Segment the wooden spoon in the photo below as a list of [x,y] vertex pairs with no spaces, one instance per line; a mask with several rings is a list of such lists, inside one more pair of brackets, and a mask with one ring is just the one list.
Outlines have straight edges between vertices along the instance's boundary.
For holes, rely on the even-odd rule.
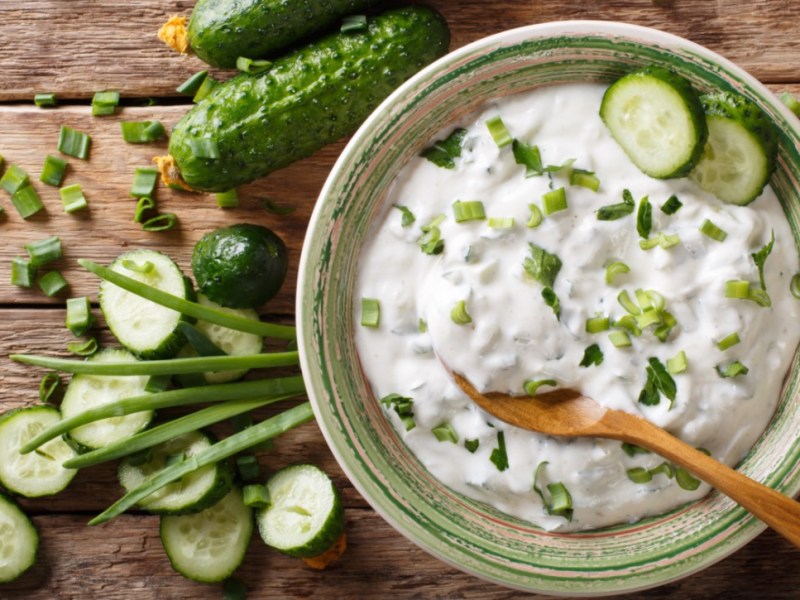
[[593,400],[572,389],[561,389],[532,396],[513,396],[495,392],[481,394],[463,376],[451,372],[455,382],[472,400],[488,413],[512,425],[546,434],[571,437],[588,436],[615,439],[647,448],[690,471],[729,497],[775,530],[796,546],[800,547],[800,503],[747,477],[690,446],[659,427],[639,417],[622,411],[604,408]]

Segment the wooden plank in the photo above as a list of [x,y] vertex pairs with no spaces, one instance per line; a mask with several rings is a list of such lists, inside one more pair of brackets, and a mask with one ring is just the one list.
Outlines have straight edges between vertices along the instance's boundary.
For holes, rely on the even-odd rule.
[[[180,56],[166,48],[156,37],[156,32],[168,14],[189,14],[194,3],[190,0],[130,0],[122,4],[116,0],[28,0],[0,3],[0,20],[4,25],[0,56],[4,85],[0,87],[0,101],[29,100],[39,91],[55,91],[63,98],[88,98],[98,89],[119,89],[125,97],[174,97],[176,86],[205,65],[195,57]],[[453,32],[452,49],[481,37],[515,27],[566,18],[617,20],[663,29],[709,47],[738,63],[761,80],[777,82],[800,80],[800,63],[796,59],[795,45],[800,33],[796,2],[785,0],[728,0],[724,2],[698,2],[694,0],[650,0],[591,2],[580,0],[518,2],[514,0],[497,0],[487,9],[485,0],[431,0],[427,3],[439,9],[449,21]],[[31,59],[46,56],[32,70]]]

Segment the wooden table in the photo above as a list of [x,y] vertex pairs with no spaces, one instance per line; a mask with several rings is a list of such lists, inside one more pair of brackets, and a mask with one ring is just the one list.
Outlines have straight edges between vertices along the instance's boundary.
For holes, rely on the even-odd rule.
[[[218,210],[213,197],[157,190],[160,211],[177,213],[180,227],[168,233],[145,233],[131,221],[135,203],[127,194],[136,166],[145,166],[166,147],[127,145],[121,140],[118,121],[157,118],[171,128],[187,108],[187,100],[176,95],[175,87],[204,66],[197,58],[176,56],[157,40],[154,34],[167,14],[189,14],[193,0],[6,0],[0,4],[0,154],[37,177],[46,153],[54,153],[61,123],[93,135],[90,161],[70,160],[67,183],[81,183],[92,208],[85,216],[63,214],[56,190],[36,182],[48,209],[25,223],[4,196],[0,201],[5,210],[0,225],[0,410],[35,404],[41,372],[9,362],[7,354],[22,351],[66,356],[65,344],[74,338],[65,328],[63,298],[49,299],[39,292],[10,286],[10,258],[24,254],[23,243],[55,234],[62,238],[66,254],[56,265],[70,282],[69,296],[96,295],[98,282],[74,264],[79,256],[106,263],[126,249],[155,247],[174,257],[188,274],[191,248],[203,233],[223,224],[246,221],[269,225],[285,239],[290,249],[290,274],[282,293],[266,307],[265,318],[291,322],[297,265],[306,225],[319,190],[343,143],[334,144],[311,158],[240,190],[240,208]],[[113,467],[105,466],[82,471],[64,493],[48,498],[21,502],[42,532],[40,563],[18,582],[0,587],[0,599],[135,598],[220,598],[220,587],[192,583],[173,572],[160,544],[157,517],[132,512],[100,527],[86,527],[87,520],[120,496]],[[263,462],[270,470],[295,461],[316,462],[332,474],[345,497],[349,546],[346,557],[324,573],[311,570],[298,560],[278,555],[255,538],[239,575],[249,589],[249,598],[513,598],[520,594],[474,578],[432,558],[390,528],[357,493],[338,468],[314,422],[285,435]],[[543,1],[495,0],[428,0],[446,16],[453,33],[451,49],[504,29],[533,23],[574,18],[630,21],[682,35],[730,58],[777,91],[800,92],[800,24],[797,0],[669,0]],[[682,581],[627,598],[800,598],[799,551],[768,531],[725,561]],[[94,90],[118,89],[126,101],[115,117],[92,118],[87,103]],[[57,92],[62,107],[54,110],[36,109],[31,101],[35,92]],[[296,208],[290,215],[278,217],[264,210],[259,201],[265,197]],[[101,341],[111,341],[101,322],[96,332]]]

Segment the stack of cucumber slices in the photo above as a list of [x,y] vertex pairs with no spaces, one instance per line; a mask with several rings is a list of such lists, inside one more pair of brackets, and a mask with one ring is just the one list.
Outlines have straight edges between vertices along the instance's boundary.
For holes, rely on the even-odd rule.
[[740,205],[749,204],[761,194],[776,166],[777,135],[769,119],[759,107],[741,95],[725,90],[699,96],[688,80],[662,67],[649,67],[621,77],[605,91],[599,114],[612,135],[635,165],[648,176],[662,179],[687,176],[698,184],[701,189],[713,194],[723,202]]

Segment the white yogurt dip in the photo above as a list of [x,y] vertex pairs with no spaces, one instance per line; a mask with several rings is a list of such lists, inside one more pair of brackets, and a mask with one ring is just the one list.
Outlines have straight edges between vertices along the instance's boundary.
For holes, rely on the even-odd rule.
[[[687,179],[655,180],[639,172],[612,138],[597,115],[604,88],[590,83],[545,88],[497,100],[458,124],[468,130],[455,169],[443,169],[418,156],[401,170],[387,196],[385,214],[361,254],[355,292],[355,322],[361,319],[360,298],[380,301],[379,327],[356,326],[355,336],[362,366],[377,399],[394,393],[413,400],[413,427],[409,431],[391,406],[385,410],[407,445],[434,476],[459,492],[542,527],[566,531],[601,527],[664,512],[708,492],[705,484],[690,492],[659,471],[647,483],[634,483],[626,472],[634,468],[654,469],[666,461],[653,453],[629,456],[615,440],[565,439],[535,434],[506,425],[481,411],[453,384],[440,359],[483,391],[522,393],[526,380],[554,379],[560,387],[575,387],[605,406],[640,415],[727,464],[736,465],[763,432],[776,408],[784,376],[800,338],[800,303],[789,294],[789,281],[799,267],[793,236],[776,197],[769,188],[748,207],[725,205]],[[662,343],[648,326],[625,347],[614,346],[607,331],[587,333],[586,320],[599,315],[616,321],[628,314],[617,298],[624,289],[635,302],[637,289],[657,291],[677,323]],[[558,165],[575,158],[574,167],[595,172],[601,184],[597,192],[569,183],[568,170],[526,178],[524,167],[516,163],[510,146],[498,148],[485,123],[498,114],[514,138],[539,147],[544,165]],[[619,203],[626,188],[637,202],[647,195],[652,206],[652,234],[676,234],[681,242],[670,248],[641,249],[636,212],[617,220],[599,221],[598,208]],[[657,406],[639,403],[649,357],[664,363],[684,351],[688,369],[672,376],[678,390],[673,404],[662,394]],[[561,258],[562,266],[552,287],[560,302],[560,320],[542,298],[543,286],[522,268],[532,243]],[[775,244],[763,270],[771,307],[724,295],[728,280],[745,280],[760,288],[758,270],[751,255],[768,243],[774,230]],[[534,472],[544,460],[539,486],[561,481],[572,497],[573,518],[550,514],[533,488]],[[487,218],[514,218],[512,228],[491,228],[489,219],[456,223],[452,206],[455,201],[482,200]],[[541,208],[543,193],[564,186],[569,208],[546,216],[538,228],[527,227],[532,202]],[[422,229],[439,215],[446,216],[438,225],[445,247],[439,255],[423,254],[418,243]],[[707,218],[728,234],[721,243],[703,234],[699,229]],[[603,354],[602,364],[580,367],[586,349],[596,343]],[[724,379],[717,372],[737,360],[748,368],[748,373]],[[606,284],[606,265],[620,260],[631,268]],[[438,440],[431,430],[448,422],[458,441]],[[461,300],[472,322],[456,324],[450,313]],[[684,205],[671,216],[659,208],[674,193]],[[509,466],[502,471],[491,457],[497,458],[501,431]],[[723,351],[715,344],[736,331],[741,342]],[[401,212],[394,205],[406,206],[417,220],[403,228]],[[464,441],[479,444],[471,453]]]

